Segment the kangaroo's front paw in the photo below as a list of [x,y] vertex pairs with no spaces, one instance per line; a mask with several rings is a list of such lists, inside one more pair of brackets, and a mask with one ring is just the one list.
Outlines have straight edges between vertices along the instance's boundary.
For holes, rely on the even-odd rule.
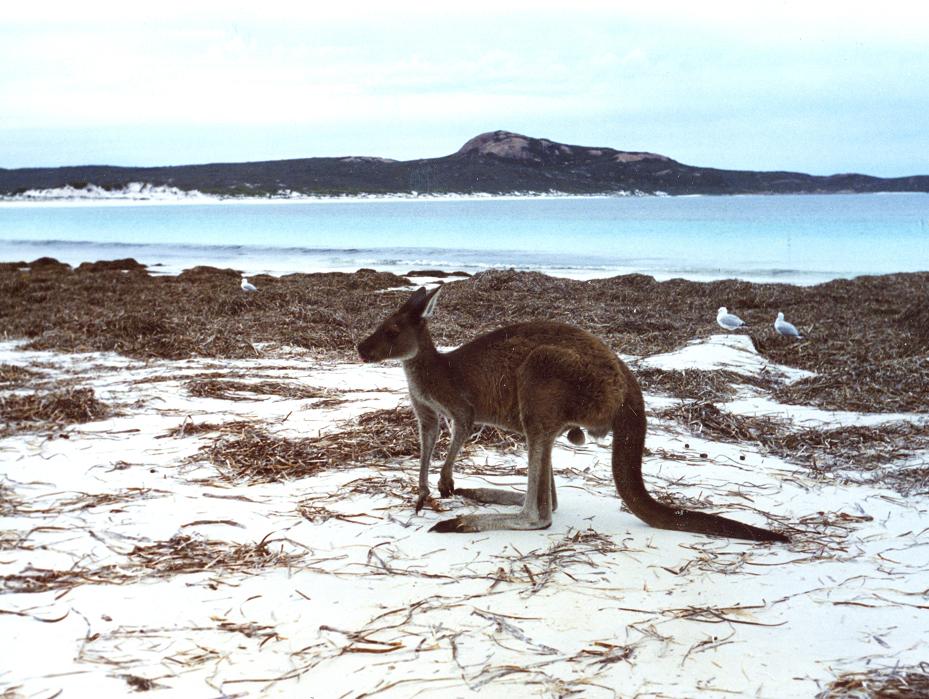
[[429,532],[450,533],[465,533],[478,531],[464,516],[459,516],[454,518],[440,521],[430,528]]
[[420,491],[418,497],[415,507],[415,511],[418,515],[426,502],[430,498],[430,494],[428,490]]
[[452,496],[455,492],[454,481],[451,477],[447,480],[441,479],[440,480],[438,485],[439,493],[442,498],[446,498]]

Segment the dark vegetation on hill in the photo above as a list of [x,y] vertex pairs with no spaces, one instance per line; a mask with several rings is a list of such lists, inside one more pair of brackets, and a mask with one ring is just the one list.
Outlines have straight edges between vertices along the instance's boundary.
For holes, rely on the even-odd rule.
[[52,168],[0,169],[0,195],[12,195],[32,189],[56,188],[70,185],[81,189],[89,184],[115,190],[137,182],[227,196],[266,196],[288,191],[316,195],[419,193],[498,193],[555,191],[573,194],[623,192],[687,194],[874,192],[878,191],[929,192],[929,176],[880,178],[859,174],[819,176],[790,172],[736,171],[686,165],[661,155],[563,144],[498,130],[472,138],[458,152],[442,157],[403,161],[369,157],[323,157],[246,163],[221,163],[160,167],[85,166]]

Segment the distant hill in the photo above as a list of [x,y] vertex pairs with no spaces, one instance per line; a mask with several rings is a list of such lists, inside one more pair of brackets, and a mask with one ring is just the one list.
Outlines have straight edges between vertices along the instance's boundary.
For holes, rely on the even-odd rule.
[[291,192],[310,195],[421,193],[446,194],[557,192],[573,194],[615,193],[722,194],[758,193],[929,192],[929,175],[894,178],[881,178],[858,174],[820,176],[791,172],[736,171],[685,165],[663,155],[563,144],[504,131],[494,131],[475,136],[454,153],[443,157],[405,161],[368,157],[326,157],[258,162],[149,167],[82,166],[78,167],[0,169],[0,195],[17,195],[29,190],[96,185],[108,190],[119,190],[134,182],[225,196],[267,196]]

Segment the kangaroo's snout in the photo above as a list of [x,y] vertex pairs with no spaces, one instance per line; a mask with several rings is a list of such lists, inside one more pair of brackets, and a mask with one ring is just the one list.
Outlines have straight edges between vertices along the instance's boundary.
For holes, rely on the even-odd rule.
[[377,360],[372,356],[369,344],[370,337],[357,345],[356,349],[361,360],[365,363],[371,363]]

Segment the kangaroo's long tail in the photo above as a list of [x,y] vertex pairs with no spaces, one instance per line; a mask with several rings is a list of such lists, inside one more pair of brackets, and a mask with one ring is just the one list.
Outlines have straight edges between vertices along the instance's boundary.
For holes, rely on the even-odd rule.
[[631,512],[648,524],[658,528],[699,533],[724,537],[771,542],[789,542],[788,538],[782,534],[745,524],[719,516],[666,505],[654,499],[646,490],[642,477],[642,459],[646,429],[644,403],[637,391],[635,396],[630,396],[613,418],[613,440],[612,469],[618,493]]

